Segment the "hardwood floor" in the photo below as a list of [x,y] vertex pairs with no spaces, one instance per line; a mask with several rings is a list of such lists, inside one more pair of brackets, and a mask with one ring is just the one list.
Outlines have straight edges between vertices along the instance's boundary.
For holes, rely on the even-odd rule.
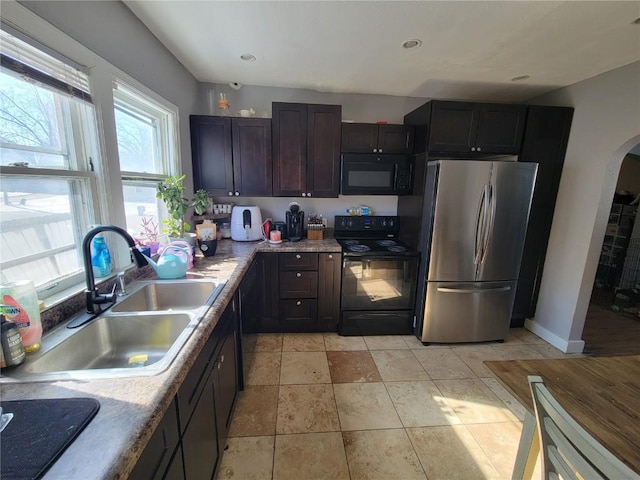
[[589,307],[586,318],[582,338],[585,342],[584,353],[597,356],[606,355],[627,355],[640,354],[640,318],[628,316],[613,312],[610,308],[606,308],[592,303]]

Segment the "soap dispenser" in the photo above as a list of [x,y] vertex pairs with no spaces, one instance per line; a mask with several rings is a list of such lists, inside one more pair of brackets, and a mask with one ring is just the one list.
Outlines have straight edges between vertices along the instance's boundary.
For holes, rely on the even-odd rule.
[[1,334],[0,343],[1,347],[0,352],[0,368],[12,367],[23,363],[25,359],[25,353],[18,327],[15,322],[9,321],[5,318],[4,311],[4,305],[0,305],[0,317],[1,323],[0,330]]

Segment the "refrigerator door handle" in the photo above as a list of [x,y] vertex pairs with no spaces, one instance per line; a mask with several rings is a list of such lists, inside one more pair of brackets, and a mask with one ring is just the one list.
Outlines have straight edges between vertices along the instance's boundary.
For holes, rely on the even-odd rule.
[[485,227],[485,234],[483,244],[482,252],[482,256],[480,262],[482,264],[484,264],[489,249],[489,245],[493,234],[494,225],[495,221],[496,205],[494,190],[493,185],[489,184],[485,187],[487,187],[487,199],[488,197],[487,206],[487,223]]
[[464,294],[487,293],[506,292],[511,290],[511,286],[505,286],[493,288],[481,289],[467,289],[457,288],[441,287],[437,287],[437,292],[448,293],[460,293]]
[[474,254],[474,264],[477,265],[482,261],[482,243],[484,238],[484,234],[486,214],[487,190],[487,185],[484,185],[478,206],[478,211],[476,220]]

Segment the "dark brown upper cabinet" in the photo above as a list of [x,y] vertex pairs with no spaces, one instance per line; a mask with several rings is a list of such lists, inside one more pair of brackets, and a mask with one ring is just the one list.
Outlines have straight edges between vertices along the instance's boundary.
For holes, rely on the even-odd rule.
[[273,140],[273,196],[338,197],[339,189],[340,169],[341,105],[316,105],[274,102],[272,110]]
[[414,129],[412,126],[402,125],[355,123],[342,123],[342,138],[341,151],[345,153],[378,153],[401,154],[411,154],[413,150]]
[[270,119],[254,118],[238,118],[190,115],[192,158],[195,189],[206,189],[211,195],[226,196],[271,196],[272,192],[271,125]]
[[441,153],[446,155],[461,154],[466,157],[479,156],[487,154],[519,154],[525,125],[527,106],[516,104],[496,104],[448,101],[430,101],[405,116],[405,124],[416,126],[415,153]]

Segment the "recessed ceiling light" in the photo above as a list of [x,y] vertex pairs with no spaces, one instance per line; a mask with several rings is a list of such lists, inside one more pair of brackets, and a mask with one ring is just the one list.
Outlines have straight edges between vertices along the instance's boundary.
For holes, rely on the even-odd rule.
[[251,62],[256,61],[256,57],[254,55],[250,54],[244,54],[239,57],[244,61]]
[[511,79],[512,82],[515,82],[527,80],[531,77],[528,75],[519,75],[521,76],[516,76]]
[[414,49],[419,47],[422,45],[422,41],[418,39],[412,39],[406,41],[402,43],[402,47],[406,49]]

